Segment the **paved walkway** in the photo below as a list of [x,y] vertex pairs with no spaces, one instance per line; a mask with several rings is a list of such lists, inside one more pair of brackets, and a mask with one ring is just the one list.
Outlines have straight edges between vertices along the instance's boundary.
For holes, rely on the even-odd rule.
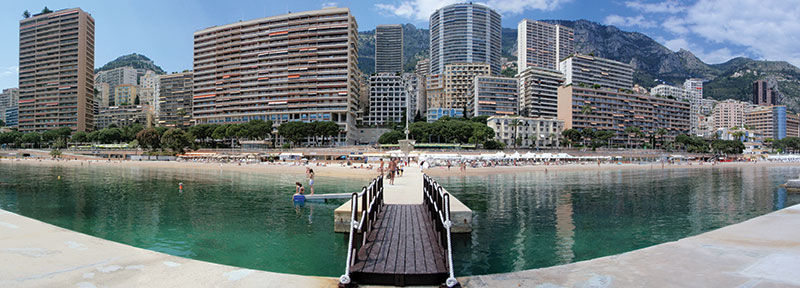
[[335,287],[339,282],[335,278],[303,276],[252,270],[183,258],[129,246],[61,228],[9,212],[0,209],[0,287],[78,287],[82,288],[99,287]]
[[730,226],[695,236],[622,254],[559,266],[508,273],[460,278],[463,287],[800,287],[800,204],[791,207]]

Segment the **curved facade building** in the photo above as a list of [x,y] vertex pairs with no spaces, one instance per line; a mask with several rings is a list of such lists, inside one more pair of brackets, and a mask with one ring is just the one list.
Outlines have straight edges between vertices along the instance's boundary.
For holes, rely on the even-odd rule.
[[449,5],[436,10],[430,17],[430,74],[439,74],[443,72],[445,65],[452,63],[488,63],[491,67],[491,74],[500,74],[501,42],[501,15],[486,6],[479,4],[462,3]]

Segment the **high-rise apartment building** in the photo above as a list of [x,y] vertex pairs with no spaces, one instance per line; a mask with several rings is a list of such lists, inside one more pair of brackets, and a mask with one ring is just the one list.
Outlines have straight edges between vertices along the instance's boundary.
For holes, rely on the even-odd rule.
[[399,24],[395,25],[377,25],[375,32],[375,73],[397,73],[403,71],[404,54],[403,53],[403,29],[402,25]]
[[565,80],[563,74],[555,70],[535,67],[529,67],[521,73],[517,75],[519,82],[519,95],[520,115],[533,118],[546,117],[554,118],[557,117],[557,106],[558,88]]
[[796,114],[787,112],[786,117],[786,137],[800,137],[800,114]]
[[622,89],[631,90],[633,86],[633,68],[628,64],[608,59],[586,55],[576,54],[560,62],[559,70],[565,75],[565,85],[584,86],[596,88]]
[[479,75],[474,78],[469,94],[470,96],[467,107],[467,114],[473,117],[482,116],[505,116],[518,115],[519,104],[518,101],[518,82],[516,78],[483,75]]
[[[408,119],[412,121],[418,112],[419,110],[417,109],[419,96],[420,93],[418,89],[419,87],[419,78],[417,74],[413,73],[402,73],[402,79],[404,87],[407,94],[407,105],[406,110]],[[422,112],[419,112],[421,117]]]
[[518,61],[517,65],[519,74],[529,67],[536,67],[554,70],[558,70],[559,63],[567,57],[575,53],[574,48],[574,34],[573,29],[562,25],[548,23],[526,19],[524,19],[518,23],[517,38],[518,47],[517,52]]
[[[3,120],[7,126],[11,126],[6,116],[6,110],[13,110],[18,111],[19,92],[18,88],[9,88],[7,89],[3,89],[0,95],[0,120]],[[14,122],[16,124],[16,118]]]
[[159,78],[159,75],[155,72],[151,70],[146,70],[143,75],[139,77],[139,87],[138,91],[141,103],[150,107],[154,112],[158,111]]
[[752,127],[757,133],[767,138],[771,138],[774,140],[780,140],[787,137],[787,113],[786,106],[779,105],[767,106],[760,105],[749,110],[745,114],[745,125]]
[[758,80],[753,82],[752,87],[752,100],[753,104],[767,106],[780,105],[780,96],[776,88],[777,84],[774,80],[769,80],[765,79],[763,80]]
[[683,85],[686,92],[691,98],[699,99],[703,99],[703,80],[696,78],[691,78],[686,80],[685,80]]
[[721,101],[719,101],[713,109],[714,127],[715,130],[720,129],[727,129],[735,127],[742,128],[745,124],[745,113],[753,108],[752,104],[734,100],[732,99]]
[[426,77],[426,99],[428,109],[435,108],[440,108],[444,107],[444,77],[439,74],[428,74]]
[[87,13],[78,8],[72,8],[37,14],[19,21],[19,128],[20,132],[43,131],[63,127],[69,127],[76,131],[89,131],[93,129],[94,117],[94,19]]
[[491,74],[495,75],[500,73],[501,59],[501,15],[488,7],[481,4],[467,3],[449,5],[438,9],[430,17],[430,43],[429,47],[430,63],[430,74],[439,74],[445,72],[445,66],[452,63],[489,63]]
[[691,114],[690,116],[691,134],[696,135],[700,126],[700,109],[702,97],[702,80],[698,79],[689,79],[684,82],[684,87],[679,87],[662,84],[653,87],[650,92],[650,95],[670,98],[688,102],[691,104]]
[[396,123],[403,121],[403,116],[406,112],[408,96],[404,82],[402,77],[394,73],[381,73],[370,76],[369,81],[369,113],[365,117],[364,121],[366,125],[373,125],[378,126],[393,122]]
[[[104,71],[98,72],[95,76],[95,83],[107,83],[109,86],[109,90],[111,94],[109,98],[112,102],[116,100],[115,90],[117,86],[122,85],[137,85],[137,70],[132,67],[126,66],[124,67],[119,67]],[[122,103],[110,103],[110,105],[119,105]]]
[[417,84],[416,107],[416,111],[424,117],[428,107],[427,100],[427,76],[429,72],[429,59],[424,59],[417,62],[415,69],[415,73],[417,80]]
[[241,123],[256,119],[271,120],[277,124],[293,121],[335,121],[342,129],[342,133],[332,139],[338,143],[352,143],[356,140],[350,134],[355,128],[359,89],[357,61],[357,23],[348,8],[326,8],[319,10],[293,13],[211,27],[194,33],[194,54],[193,117],[196,123]]
[[110,85],[108,83],[96,82],[94,88],[97,94],[95,96],[95,105],[99,108],[107,107],[113,105],[113,98],[112,93],[114,92],[110,89]]
[[138,97],[137,86],[130,84],[123,84],[121,85],[117,85],[114,90],[114,106],[139,105],[142,103]]
[[442,108],[454,108],[465,109],[470,96],[470,92],[475,76],[490,75],[491,69],[491,65],[484,63],[452,63],[445,66],[444,75],[444,87],[442,97]]
[[158,112],[156,117],[158,126],[162,127],[179,128],[186,128],[193,124],[192,118],[193,72],[183,72],[159,76],[158,108]]
[[[690,103],[685,101],[636,93],[632,91],[632,78],[633,70],[630,65],[597,57],[577,55],[561,62],[562,71],[566,76],[567,85],[558,88],[558,119],[565,121],[565,129],[590,129],[616,132],[615,136],[610,140],[612,145],[627,145],[631,137],[625,130],[630,127],[636,127],[646,136],[635,141],[639,143],[646,141],[647,137],[663,137],[669,140],[680,134],[690,133]],[[667,132],[663,136],[658,132],[662,129]]]
[[650,89],[650,94],[653,96],[664,97],[681,100],[686,99],[690,99],[687,90],[683,87],[678,87],[664,84],[660,84]]

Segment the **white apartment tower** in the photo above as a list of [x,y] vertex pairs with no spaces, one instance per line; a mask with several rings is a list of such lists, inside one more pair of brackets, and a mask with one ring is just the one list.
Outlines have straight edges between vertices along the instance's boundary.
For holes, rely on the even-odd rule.
[[556,70],[558,69],[559,62],[563,60],[574,53],[574,33],[573,29],[562,25],[548,23],[526,19],[524,19],[518,23],[517,40],[518,74],[524,71],[529,67],[535,67]]

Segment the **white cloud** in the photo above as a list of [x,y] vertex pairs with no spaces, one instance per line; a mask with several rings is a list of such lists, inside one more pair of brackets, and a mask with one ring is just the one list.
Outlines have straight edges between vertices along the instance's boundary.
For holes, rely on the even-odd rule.
[[734,53],[728,48],[721,48],[709,51],[707,51],[698,45],[684,38],[678,38],[667,40],[660,38],[657,40],[662,43],[666,47],[676,52],[682,49],[688,50],[704,62],[713,64],[725,62],[733,58],[743,56],[741,53]]
[[[392,4],[382,3],[376,3],[375,7],[382,13],[388,14],[421,22],[426,22],[435,10],[444,6],[456,3],[462,3],[465,1],[453,0],[402,0],[397,1]],[[487,0],[485,1],[477,1],[474,3],[480,3],[490,7],[499,13],[504,14],[519,14],[527,10],[532,10],[551,11],[556,9],[562,4],[573,0]]]
[[4,78],[7,77],[12,76],[16,77],[18,74],[19,69],[18,66],[8,66],[4,67],[0,67],[0,77]]
[[[685,17],[686,27],[692,32],[711,42],[736,45],[745,47],[756,56],[771,60],[784,60],[800,67],[800,50],[797,45],[800,41],[800,22],[797,17],[800,13],[800,6],[795,1],[775,0],[732,0],[721,3],[717,1],[701,0],[687,10]],[[717,50],[721,54],[725,52]]]
[[646,20],[643,15],[629,17],[617,15],[610,15],[605,18],[604,23],[607,25],[623,26],[628,27],[634,27],[651,28],[657,26],[656,22],[650,20]]
[[677,17],[670,17],[663,21],[661,25],[668,31],[673,33],[682,35],[688,33],[689,29],[686,27],[686,23],[684,19]]
[[334,7],[338,7],[339,4],[337,2],[329,1],[325,1],[327,2],[323,2],[321,5],[322,8]]
[[649,13],[677,13],[685,11],[686,7],[682,6],[678,1],[669,0],[665,1],[656,3],[644,3],[640,1],[629,1],[625,2],[626,7],[634,9],[642,12]]

